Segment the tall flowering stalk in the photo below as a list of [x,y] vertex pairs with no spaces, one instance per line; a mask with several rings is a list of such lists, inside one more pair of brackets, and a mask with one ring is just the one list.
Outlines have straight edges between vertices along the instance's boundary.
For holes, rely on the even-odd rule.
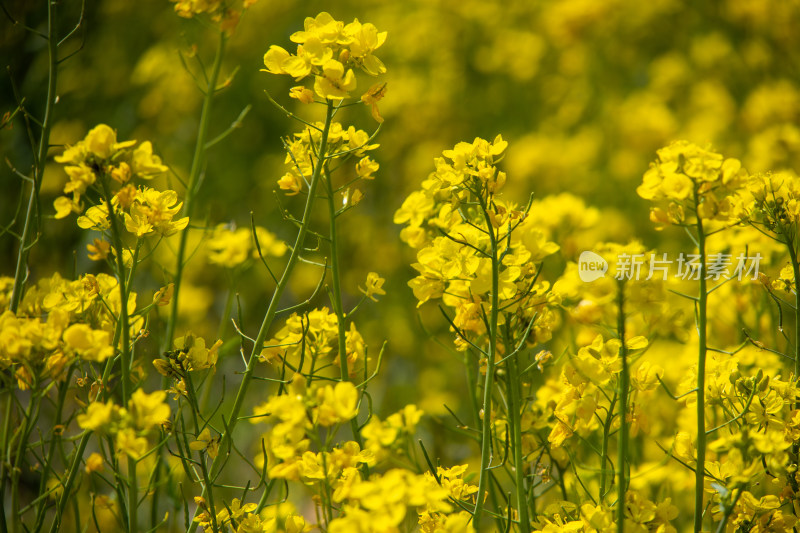
[[[57,86],[59,58],[59,49],[64,40],[58,34],[58,14],[57,5],[47,1],[47,24],[44,36],[47,42],[48,66],[44,116],[36,122],[41,126],[38,138],[38,144],[33,144],[35,135],[31,129],[31,121],[20,101],[16,110],[25,113],[25,121],[33,151],[33,166],[30,176],[19,175],[30,184],[30,190],[17,252],[14,277],[8,307],[11,312],[16,313],[19,309],[28,278],[28,257],[38,238],[41,217],[39,195],[50,146],[50,133],[53,123],[54,109],[57,99]],[[3,531],[8,523],[5,512],[6,490],[6,479],[9,479],[11,487],[11,532],[17,532],[19,506],[19,466],[22,460],[25,447],[38,415],[37,394],[33,394],[24,416],[24,423],[22,436],[19,440],[15,459],[16,463],[9,469],[5,457],[0,463],[0,498],[3,503],[0,513],[0,520],[3,524]],[[13,400],[9,392],[4,417],[3,434],[5,439],[10,433],[11,415]],[[76,31],[82,22],[81,18],[72,31]],[[6,116],[3,121],[5,126]]]
[[[150,180],[167,170],[148,142],[140,143],[135,149],[136,141],[117,142],[116,131],[102,123],[91,130],[84,139],[56,157],[56,161],[64,164],[69,180],[64,189],[65,194],[54,201],[57,218],[65,218],[74,213],[80,214],[77,221],[79,227],[101,233],[88,247],[90,259],[109,262],[116,276],[113,324],[113,347],[119,351],[121,403],[133,411],[137,410],[134,390],[133,371],[133,340],[130,334],[141,328],[143,309],[136,314],[136,296],[131,289],[137,267],[140,263],[139,254],[146,236],[168,236],[186,227],[189,218],[176,218],[181,206],[174,191],[160,191],[144,186],[133,185],[140,180]],[[126,430],[117,431],[117,450],[127,456],[127,476],[124,481],[127,491],[127,531],[138,531],[139,483],[137,479],[137,461],[143,454],[141,437]],[[97,422],[90,413],[83,427],[101,433],[102,422]],[[75,475],[72,465],[62,498],[67,498]],[[152,423],[161,423],[169,414],[169,408],[158,412]],[[82,438],[78,448],[84,450],[88,432]],[[86,332],[97,341],[102,340],[98,334]],[[109,347],[103,360],[115,351]],[[111,414],[106,410],[104,415],[96,414],[102,419]],[[111,367],[107,366],[104,376],[105,380]],[[79,461],[82,454],[78,454],[73,461]],[[60,518],[57,514],[54,528]],[[159,403],[167,396],[164,392]]]
[[619,419],[620,426],[618,441],[617,478],[617,504],[616,513],[618,533],[624,533],[626,493],[629,476],[626,464],[629,460],[628,454],[629,438],[628,411],[628,396],[630,384],[628,350],[625,338],[626,327],[625,302],[625,281],[621,280],[618,285],[617,293],[617,308],[618,316],[617,331],[620,341],[620,372],[618,377]]
[[[476,357],[483,377],[479,392],[478,432],[481,458],[477,493],[471,510],[475,527],[479,528],[485,511],[485,499],[490,487],[495,451],[503,445],[497,432],[508,432],[507,441],[514,459],[517,520],[508,514],[504,521],[518,523],[521,531],[530,531],[527,488],[521,426],[522,416],[520,361],[528,356],[528,347],[549,339],[553,320],[552,306],[558,303],[549,292],[549,282],[539,280],[538,263],[558,249],[527,216],[527,210],[501,197],[507,176],[497,166],[508,144],[498,135],[492,142],[479,138],[470,143],[461,142],[435,161],[436,169],[422,184],[422,189],[411,193],[394,216],[395,223],[406,224],[400,236],[417,251],[417,262],[413,266],[420,274],[408,283],[421,305],[428,301],[442,301],[440,307],[455,337],[456,348]],[[508,399],[508,412],[500,411],[495,399],[498,367],[507,375],[505,395]],[[496,507],[492,513],[501,517],[502,510]],[[447,313],[446,308],[453,309],[454,315]]]
[[794,294],[794,313],[795,317],[794,332],[794,349],[791,355],[793,362],[793,374],[796,380],[800,373],[800,310],[800,293],[797,289],[797,284],[800,279],[800,262],[798,258],[800,242],[798,231],[798,222],[800,222],[800,179],[789,173],[780,173],[755,174],[747,183],[747,188],[752,197],[752,204],[750,222],[757,228],[785,247],[790,261],[780,272],[771,285],[772,290],[785,291]]
[[[184,18],[210,19],[214,28],[218,30],[216,51],[210,71],[202,73],[207,85],[201,89],[204,95],[190,170],[186,190],[182,214],[187,217],[192,217],[202,175],[205,171],[207,149],[225,138],[238,124],[249,110],[249,105],[230,128],[209,141],[212,108],[214,99],[220,89],[219,84],[220,74],[228,40],[235,29],[243,13],[258,0],[243,0],[241,4],[214,0],[203,2],[196,2],[189,0],[171,0],[178,15]],[[179,299],[186,259],[186,251],[189,229],[181,231],[173,277],[174,293],[171,303],[171,309],[167,322],[167,331],[163,341],[162,350],[170,349],[178,320]],[[205,68],[201,62],[201,68]]]
[[711,291],[707,286],[708,274],[707,241],[710,224],[717,229],[740,222],[745,215],[744,201],[739,192],[746,174],[738,160],[724,159],[722,155],[684,141],[679,141],[659,150],[657,160],[644,175],[643,183],[637,189],[638,194],[645,199],[656,201],[664,200],[668,204],[666,208],[656,207],[651,210],[651,220],[660,224],[672,224],[684,227],[697,250],[699,256],[694,279],[698,280],[699,289],[697,297],[689,297],[695,305],[698,340],[696,401],[697,424],[695,483],[694,532],[702,531],[705,508],[704,497],[706,474],[706,440],[708,433],[706,422],[706,362],[708,349],[708,298]]
[[[315,18],[307,17],[303,30],[292,35],[292,40],[298,43],[297,54],[291,54],[281,47],[274,44],[264,56],[265,70],[270,73],[290,75],[299,81],[311,77],[314,81],[314,92],[303,86],[295,86],[289,95],[306,105],[314,102],[316,97],[325,110],[324,122],[313,123],[298,117],[273,100],[281,110],[305,125],[304,130],[285,143],[288,171],[278,182],[279,187],[290,195],[305,194],[306,198],[296,237],[282,274],[276,278],[276,286],[249,355],[234,402],[226,418],[227,424],[219,439],[219,447],[228,448],[239,421],[257,363],[261,359],[268,360],[273,355],[268,347],[265,353],[265,343],[276,316],[280,311],[279,304],[296,265],[302,260],[320,192],[327,191],[330,218],[331,254],[334,268],[332,302],[337,314],[340,361],[343,382],[349,378],[347,353],[348,347],[338,268],[338,251],[335,222],[340,213],[333,206],[336,191],[331,182],[331,163],[357,157],[356,171],[358,179],[370,179],[377,166],[365,153],[377,147],[370,143],[370,136],[352,127],[345,128],[333,119],[356,86],[355,67],[373,76],[384,73],[386,68],[373,53],[385,41],[386,33],[379,33],[374,25],[355,21],[349,24],[334,20],[328,13],[322,13]],[[210,478],[216,478],[226,455],[218,454],[209,467]],[[369,91],[362,100],[376,108],[375,104],[382,94],[382,89]],[[191,530],[196,528],[203,509],[198,507]],[[211,485],[204,483],[201,498],[210,493]],[[358,439],[357,424],[352,421],[353,436]],[[216,511],[209,508],[205,516],[213,516]],[[354,196],[348,191],[348,198],[352,206]],[[353,413],[346,420],[354,419]]]
[[[204,96],[195,148],[186,189],[186,198],[183,209],[183,214],[191,219],[193,213],[195,202],[199,187],[199,179],[204,169],[206,155],[208,130],[213,100],[216,94],[219,76],[227,39],[226,33],[221,31],[211,71],[208,77],[208,83],[204,91]],[[188,227],[181,232],[176,255],[174,278],[174,295],[167,324],[167,330],[164,341],[166,347],[170,346],[174,337],[178,319],[179,299],[186,259],[186,253],[189,231]]]

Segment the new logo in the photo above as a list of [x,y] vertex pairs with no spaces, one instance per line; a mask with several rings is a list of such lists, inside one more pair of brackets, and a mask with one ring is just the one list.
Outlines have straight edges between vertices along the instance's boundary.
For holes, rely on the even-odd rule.
[[601,256],[591,251],[583,251],[580,256],[578,263],[580,279],[584,282],[592,282],[604,276],[608,270],[608,262]]

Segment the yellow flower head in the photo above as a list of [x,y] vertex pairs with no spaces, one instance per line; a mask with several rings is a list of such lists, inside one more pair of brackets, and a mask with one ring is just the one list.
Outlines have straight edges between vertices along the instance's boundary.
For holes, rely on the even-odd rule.
[[[291,35],[291,40],[298,44],[295,55],[277,45],[271,45],[264,57],[265,71],[274,74],[288,75],[299,81],[313,75],[315,93],[323,99],[338,100],[348,97],[357,85],[354,69],[359,69],[371,76],[377,76],[386,72],[385,65],[373,54],[386,40],[387,33],[378,31],[374,25],[369,23],[362,24],[357,19],[349,24],[335,20],[329,13],[323,12],[315,17],[305,18],[304,29]],[[312,94],[302,86],[291,88],[290,96],[306,103],[312,102]],[[373,106],[373,116],[381,122],[375,103],[383,94],[383,89],[372,89],[371,101],[365,103]]]
[[[740,161],[733,159],[724,159],[721,154],[686,141],[676,141],[657,151],[658,157],[651,165],[644,175],[642,184],[637,188],[637,193],[644,199],[656,201],[665,200],[669,206],[669,213],[674,213],[681,208],[692,210],[699,218],[736,222],[744,216],[742,191],[748,173],[742,168]],[[661,209],[650,216],[659,223],[678,221],[683,217],[669,216]]]
[[348,421],[356,416],[358,409],[358,401],[359,393],[355,386],[349,382],[339,382],[334,386],[328,385],[317,390],[317,394],[318,406],[315,410],[315,420],[321,425],[326,427]]
[[137,427],[142,430],[146,430],[159,425],[168,420],[171,414],[170,408],[165,402],[167,393],[161,390],[148,394],[141,389],[137,389],[131,396],[128,406],[129,413]]
[[110,400],[106,403],[94,402],[89,405],[85,414],[79,414],[77,418],[78,425],[82,428],[94,431],[102,431],[105,426],[111,421],[112,415],[117,408]]

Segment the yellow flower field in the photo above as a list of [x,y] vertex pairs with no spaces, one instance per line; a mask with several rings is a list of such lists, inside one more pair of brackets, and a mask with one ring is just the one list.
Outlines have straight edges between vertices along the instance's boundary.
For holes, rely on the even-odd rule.
[[800,4],[795,1],[557,0],[499,2],[188,0],[57,2],[0,3],[1,114],[0,282],[0,533],[43,532],[486,532],[556,533],[796,532],[800,527],[800,176]]

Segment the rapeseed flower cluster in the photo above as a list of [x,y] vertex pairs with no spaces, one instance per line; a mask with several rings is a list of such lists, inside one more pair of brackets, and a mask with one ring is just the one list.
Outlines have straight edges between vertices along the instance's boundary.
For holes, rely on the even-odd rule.
[[[303,30],[293,33],[290,38],[297,44],[296,54],[292,54],[279,45],[272,45],[264,57],[265,71],[274,74],[287,74],[299,82],[313,75],[314,93],[303,86],[294,87],[289,94],[303,103],[313,102],[314,94],[323,99],[342,100],[358,87],[353,69],[359,69],[372,77],[386,73],[385,64],[373,53],[386,42],[387,32],[379,32],[372,23],[360,23],[357,19],[347,24],[336,20],[325,11],[314,17],[306,17]],[[379,85],[365,94],[365,102],[371,105],[383,95]]]
[[[16,277],[0,277],[0,374],[4,392],[0,494],[11,529],[89,530],[243,532],[558,532],[791,532],[800,516],[800,320],[798,310],[800,183],[790,164],[798,152],[798,93],[790,81],[780,80],[730,93],[725,78],[746,79],[728,63],[768,65],[770,42],[791,49],[791,7],[722,1],[719,17],[748,36],[740,48],[719,29],[691,38],[690,49],[642,62],[641,51],[599,47],[610,33],[636,35],[676,9],[671,3],[605,5],[581,0],[515,6],[507,13],[472,2],[449,6],[452,24],[422,17],[396,38],[411,61],[439,65],[429,81],[410,70],[396,69],[397,100],[384,103],[386,82],[361,87],[358,70],[372,78],[386,74],[387,32],[357,18],[347,24],[326,12],[305,19],[302,30],[287,33],[295,48],[270,45],[263,58],[266,72],[294,79],[287,107],[267,96],[279,113],[303,124],[282,140],[281,169],[253,191],[251,225],[236,227],[242,213],[219,213],[213,181],[237,191],[240,163],[230,158],[222,180],[211,150],[244,127],[250,141],[260,140],[246,107],[227,130],[214,134],[226,92],[242,77],[223,55],[253,34],[239,19],[254,1],[172,0],[177,16],[205,24],[218,34],[218,53],[208,69],[190,31],[190,48],[177,58],[201,87],[203,103],[190,170],[165,165],[150,142],[119,141],[115,129],[100,123],[54,158],[67,176],[53,204],[57,221],[74,215],[90,260],[75,257],[70,276],[45,273],[33,250],[43,228],[37,202],[55,188],[45,175],[51,119],[37,120],[21,102],[0,121],[3,135],[18,115],[43,131],[23,231],[3,230],[19,242]],[[421,155],[450,135],[453,101],[464,101],[476,118],[488,108],[459,98],[458,81],[479,73],[539,84],[515,93],[514,109],[528,107],[539,130],[454,144],[421,172]],[[597,70],[635,71],[638,85],[629,95],[599,98],[589,64],[594,56],[622,58]],[[148,92],[144,107],[176,134],[163,153],[185,138],[187,126]],[[352,110],[367,111],[382,125],[380,106],[394,129],[381,147]],[[387,242],[398,236],[375,227],[386,206],[411,254],[407,262]],[[140,79],[168,77],[166,46],[141,63]],[[483,33],[480,45],[464,54],[467,68],[453,57],[465,23]],[[275,203],[284,228],[262,221],[261,189],[282,191]],[[612,170],[619,194],[602,193],[588,178],[601,167]],[[634,191],[648,204],[655,234],[632,216]],[[364,195],[379,173],[393,192],[386,201]],[[588,282],[583,252],[591,250],[607,270]],[[415,15],[397,12],[375,19],[384,27]],[[715,145],[672,140],[678,132],[694,139],[728,139]],[[679,269],[660,268],[674,251],[680,255]],[[689,98],[691,113],[675,113],[672,105]],[[716,73],[711,79],[691,79],[695,67]],[[258,174],[274,160],[268,153],[252,170]],[[733,127],[741,123],[749,138],[735,140]],[[727,158],[712,147],[719,144],[742,159]],[[641,175],[638,188],[625,179]]]

